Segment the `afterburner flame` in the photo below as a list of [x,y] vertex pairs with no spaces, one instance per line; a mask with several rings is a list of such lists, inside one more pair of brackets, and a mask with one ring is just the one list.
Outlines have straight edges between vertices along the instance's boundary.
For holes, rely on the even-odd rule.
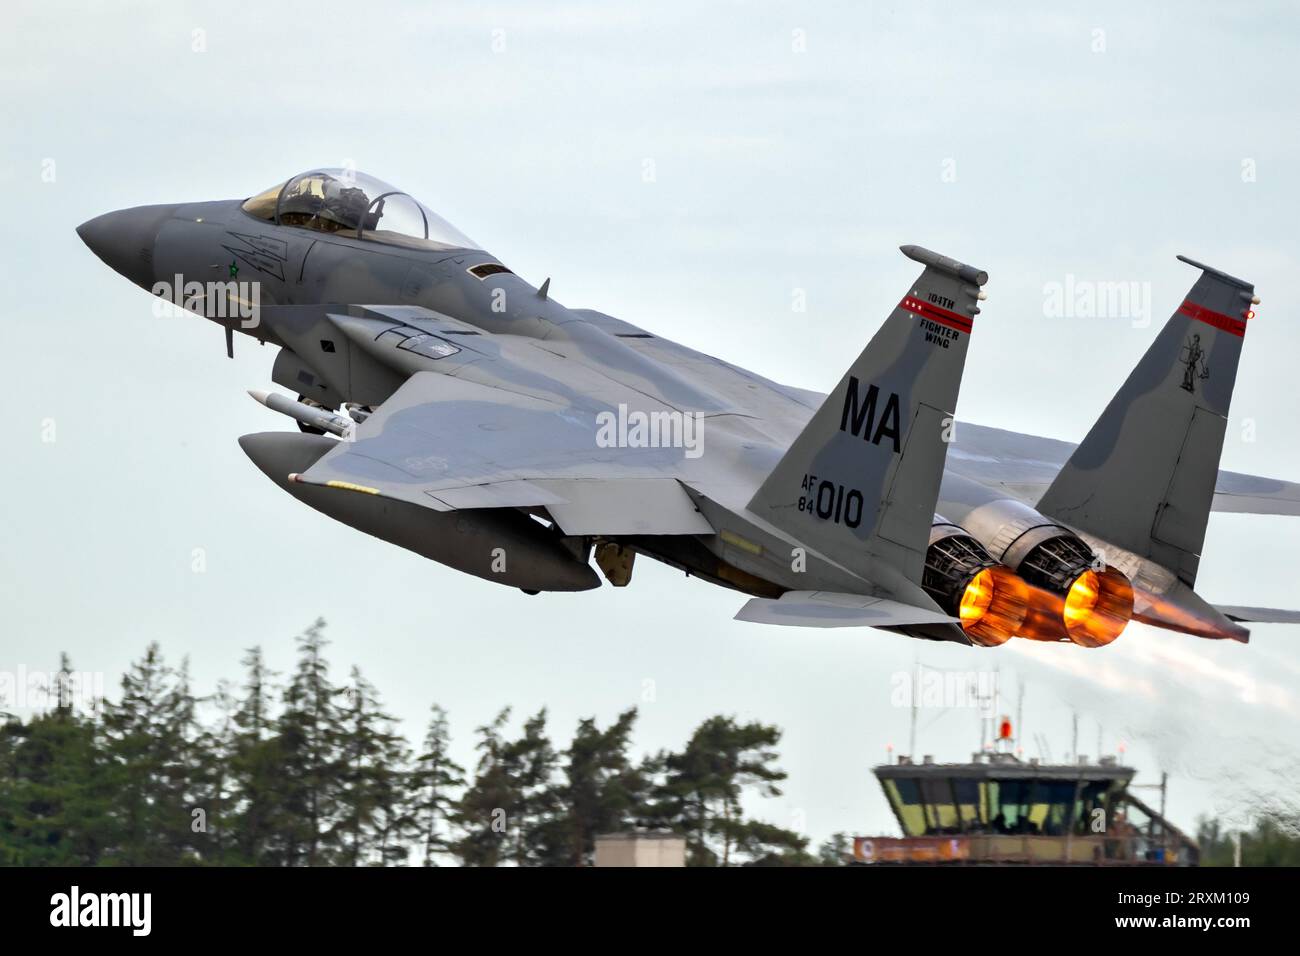
[[1034,586],[1030,590],[1028,611],[1025,621],[1017,632],[1017,636],[1033,640],[1055,642],[1069,640],[1063,622],[1064,602],[1060,595]]
[[958,614],[963,630],[974,643],[983,646],[999,646],[1011,638],[1023,624],[1028,608],[1028,586],[1006,567],[994,566],[981,569],[968,583],[960,600]]
[[1100,582],[1097,573],[1089,569],[1076,578],[1065,596],[1063,616],[1066,627],[1079,626],[1094,611],[1100,595]]
[[1040,641],[1069,641],[1083,647],[1099,647],[1111,643],[1122,633],[1133,613],[1133,589],[1127,577],[1115,568],[1109,567],[1102,571],[1088,570],[1078,575],[1063,595],[1033,587],[1029,599],[1029,611],[1017,636]]
[[1099,647],[1111,643],[1122,633],[1132,616],[1134,603],[1133,587],[1126,575],[1109,565],[1104,571],[1086,571],[1073,582],[1065,597],[1063,619],[1067,635],[1074,644],[1086,647]]
[[968,584],[961,599],[959,610],[959,616],[963,625],[978,623],[987,613],[994,594],[994,587],[991,574],[986,570],[981,570]]

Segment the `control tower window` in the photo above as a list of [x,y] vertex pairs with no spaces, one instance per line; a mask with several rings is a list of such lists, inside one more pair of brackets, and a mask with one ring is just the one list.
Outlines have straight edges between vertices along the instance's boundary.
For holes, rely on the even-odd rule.
[[904,832],[908,836],[916,836],[926,833],[928,828],[924,804],[921,799],[920,787],[917,780],[906,778],[883,780],[887,795],[893,806]]

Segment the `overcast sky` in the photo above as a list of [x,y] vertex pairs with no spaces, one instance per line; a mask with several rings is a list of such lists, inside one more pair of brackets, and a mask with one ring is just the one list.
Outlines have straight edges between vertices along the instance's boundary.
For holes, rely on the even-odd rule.
[[[532,597],[457,573],[333,522],[281,493],[240,452],[238,435],[287,426],[243,392],[268,387],[274,351],[241,338],[229,362],[218,327],[195,318],[154,318],[149,296],[99,263],[73,231],[86,218],[129,205],[248,196],[307,168],[351,164],[415,194],[535,284],[552,275],[551,295],[569,306],[597,308],[790,385],[828,390],[917,273],[895,247],[916,242],[988,270],[988,299],[969,353],[958,418],[1078,441],[1197,276],[1173,257],[1181,252],[1253,281],[1264,301],[1246,339],[1224,452],[1224,467],[1300,481],[1295,295],[1300,134],[1295,101],[1300,44],[1288,5],[1181,4],[1163,14],[1124,4],[700,3],[374,3],[90,5],[9,2],[0,41],[0,181],[6,198],[0,376],[7,386],[0,496],[0,671],[53,669],[63,648],[78,668],[116,675],[154,639],[173,662],[188,654],[199,690],[238,676],[242,648],[261,643],[278,670],[292,668],[294,635],[320,614],[328,620],[336,678],[358,663],[416,738],[431,701],[448,708],[462,762],[473,762],[471,730],[507,703],[520,715],[548,705],[559,742],[581,717],[641,706],[638,750],[678,746],[701,719],[718,712],[780,724],[786,796],[754,803],[753,812],[813,834],[896,832],[870,768],[908,740],[909,711],[891,699],[894,677],[915,665],[999,674],[1011,714],[1023,683],[1027,754],[1067,755],[1076,713],[1082,754],[1124,747],[1142,782],[1169,771],[1174,822],[1290,798],[1300,775],[1300,632],[1259,624],[1250,645],[1217,644],[1133,624],[1113,647],[1095,651],[1017,641],[995,651],[935,646],[878,631],[771,628],[731,621],[744,598],[642,560],[628,589]],[[1300,519],[1214,515],[1197,589],[1219,603],[1296,606]],[[1070,282],[1136,282],[1154,317],[1049,315],[1047,289]],[[962,760],[980,743],[976,711],[921,710],[919,750]]]

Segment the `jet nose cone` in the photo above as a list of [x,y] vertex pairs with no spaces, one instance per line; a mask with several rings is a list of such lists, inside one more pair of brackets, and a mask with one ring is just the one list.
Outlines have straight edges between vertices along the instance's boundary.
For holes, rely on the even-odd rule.
[[172,217],[179,205],[152,205],[113,211],[89,220],[77,227],[77,233],[91,250],[103,261],[118,273],[144,288],[150,288],[155,280],[153,261],[155,239],[164,222]]

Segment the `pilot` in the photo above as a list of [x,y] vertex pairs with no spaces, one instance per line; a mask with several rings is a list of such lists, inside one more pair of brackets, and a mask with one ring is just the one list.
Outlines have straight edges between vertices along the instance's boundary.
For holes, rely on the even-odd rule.
[[280,204],[279,216],[281,224],[301,226],[309,225],[315,218],[320,207],[321,199],[308,189],[300,188],[286,194]]
[[353,231],[357,229],[369,206],[369,200],[363,189],[355,186],[349,186],[337,179],[328,179],[323,184],[323,198],[318,212],[316,224],[321,231],[332,232],[343,230]]

